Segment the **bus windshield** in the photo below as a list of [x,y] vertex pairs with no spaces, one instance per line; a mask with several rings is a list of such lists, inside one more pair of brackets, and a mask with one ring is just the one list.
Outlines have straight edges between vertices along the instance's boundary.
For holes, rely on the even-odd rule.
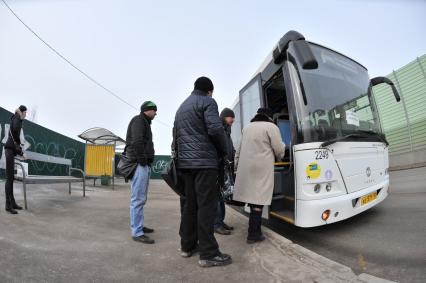
[[[315,44],[309,43],[318,63],[318,68],[313,70],[306,70],[289,63],[289,71],[293,86],[296,90],[295,95],[296,112],[298,117],[298,125],[303,136],[303,142],[308,142],[338,140],[383,141],[383,138],[375,105],[373,99],[369,93],[370,80],[366,69],[354,61],[338,53]],[[306,97],[307,105],[305,105],[301,96],[304,90]],[[288,52],[294,54],[294,50],[291,45]]]

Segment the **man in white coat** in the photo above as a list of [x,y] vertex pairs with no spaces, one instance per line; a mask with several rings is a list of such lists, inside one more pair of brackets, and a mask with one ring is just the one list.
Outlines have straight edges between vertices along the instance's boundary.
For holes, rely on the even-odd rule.
[[274,183],[274,161],[280,160],[284,157],[285,147],[278,127],[273,123],[272,116],[272,110],[268,108],[259,108],[256,115],[247,126],[243,129],[241,141],[235,156],[235,162],[236,178],[233,199],[242,202],[249,204],[250,208],[249,226],[248,230],[247,243],[251,244],[265,239],[261,231],[261,218],[263,205],[271,205]]

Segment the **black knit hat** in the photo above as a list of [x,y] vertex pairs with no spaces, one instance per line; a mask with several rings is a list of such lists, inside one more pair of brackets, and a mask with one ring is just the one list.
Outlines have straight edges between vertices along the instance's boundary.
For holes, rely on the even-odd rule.
[[235,118],[235,114],[234,111],[228,108],[224,108],[221,112],[220,114],[220,118],[223,119],[226,117],[230,117]]
[[267,116],[272,119],[273,115],[273,113],[272,109],[268,108],[259,108],[257,112],[259,114],[263,114]]
[[200,77],[195,81],[194,86],[194,90],[198,90],[206,92],[215,90],[212,82],[209,78],[205,77]]
[[151,101],[145,101],[141,106],[141,112],[150,111],[148,110],[153,110],[157,111],[157,107],[155,103]]
[[27,111],[27,107],[23,105],[20,105],[18,109],[22,112],[23,112]]

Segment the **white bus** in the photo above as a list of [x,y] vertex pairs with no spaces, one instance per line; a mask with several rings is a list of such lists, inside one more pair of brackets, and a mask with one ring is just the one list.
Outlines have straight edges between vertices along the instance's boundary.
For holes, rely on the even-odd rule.
[[312,227],[328,224],[349,218],[378,204],[388,196],[389,174],[388,144],[383,133],[372,92],[372,86],[382,83],[388,84],[392,88],[396,101],[400,100],[397,90],[389,79],[381,76],[370,80],[366,68],[354,60],[328,48],[308,41],[298,32],[290,31],[284,35],[252,79],[241,91],[233,109],[236,115],[236,120],[232,129],[232,135],[235,146],[239,145],[242,130],[251,120],[259,107],[270,107],[274,113],[274,121],[279,128],[286,147],[286,159],[275,163],[273,203],[266,209],[266,217],[273,216],[301,227]]

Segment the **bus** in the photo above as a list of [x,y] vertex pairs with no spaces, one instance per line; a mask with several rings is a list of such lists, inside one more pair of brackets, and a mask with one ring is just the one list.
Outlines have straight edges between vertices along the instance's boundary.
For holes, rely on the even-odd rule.
[[300,227],[313,227],[332,223],[347,219],[369,209],[383,201],[388,196],[389,180],[389,164],[388,143],[381,127],[377,108],[372,90],[373,86],[384,83],[391,87],[397,103],[400,99],[399,94],[391,80],[385,77],[378,77],[370,79],[366,68],[354,60],[334,50],[306,40],[303,35],[295,31],[290,31],[282,37],[251,80],[242,88],[233,106],[236,119],[232,127],[232,136],[235,147],[239,146],[242,129],[249,124],[259,107],[267,107],[273,110],[273,120],[279,128],[286,150],[284,160],[277,161],[274,165],[274,187],[271,205],[264,209],[264,218],[275,217]]

